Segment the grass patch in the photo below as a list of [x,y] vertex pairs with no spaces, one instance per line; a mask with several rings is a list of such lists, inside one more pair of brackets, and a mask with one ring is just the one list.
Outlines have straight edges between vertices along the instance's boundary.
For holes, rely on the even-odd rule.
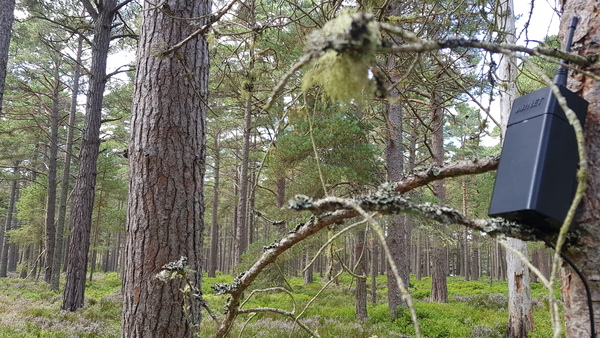
[[[45,282],[28,279],[10,278],[0,279],[0,337],[120,337],[121,299],[120,295],[121,281],[116,273],[95,274],[93,280],[86,285],[86,303],[83,309],[73,312],[60,311],[62,293],[49,290]],[[338,285],[333,284],[324,290],[316,300],[307,306],[326,282],[319,278],[305,286],[301,278],[289,278],[287,282],[291,288],[292,297],[285,292],[275,291],[255,293],[243,308],[264,307],[281,308],[298,314],[307,307],[300,320],[323,337],[388,337],[414,335],[415,331],[408,309],[401,309],[393,320],[387,305],[387,281],[385,276],[377,276],[377,303],[371,303],[369,294],[368,312],[369,320],[357,323],[354,319],[354,284],[349,276],[341,275]],[[465,281],[455,277],[448,278],[449,302],[444,304],[427,302],[432,281],[427,277],[420,281],[412,280],[410,289],[414,296],[422,295],[414,302],[422,333],[426,337],[505,337],[508,316],[506,305],[507,286],[505,282]],[[274,313],[262,313],[254,316],[240,315],[230,336],[255,337],[308,337],[309,335],[290,319]],[[549,313],[547,307],[547,291],[537,284],[531,284],[534,297],[534,314],[536,329],[530,333],[530,337],[537,338],[552,336]],[[202,288],[205,298],[218,317],[224,318],[222,311],[227,301],[228,295],[215,295],[209,287],[216,283],[231,283],[234,277],[221,274],[214,278],[204,278]],[[215,323],[206,315],[201,326],[201,337],[208,337],[216,332]],[[248,290],[245,297],[251,297]]]

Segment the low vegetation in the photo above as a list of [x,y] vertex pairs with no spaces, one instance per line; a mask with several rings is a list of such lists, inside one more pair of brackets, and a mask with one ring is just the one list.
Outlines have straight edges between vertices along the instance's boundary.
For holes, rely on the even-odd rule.
[[[86,306],[75,313],[60,311],[60,293],[49,290],[46,283],[32,279],[6,278],[0,280],[0,337],[120,337],[120,316],[121,310],[120,281],[116,273],[94,275],[93,281],[88,283],[86,291]],[[350,276],[342,275],[339,279],[339,285],[332,285],[322,291],[318,298],[309,304],[323,286],[322,279],[307,285],[299,278],[289,278],[285,286],[290,292],[285,292],[281,289],[253,293],[243,308],[269,307],[283,309],[298,314],[304,311],[299,320],[323,337],[406,337],[414,334],[409,311],[401,311],[393,321],[387,310],[386,276],[377,277],[377,301],[368,305],[369,319],[363,323],[354,321],[353,281]],[[507,320],[507,282],[465,281],[457,277],[448,277],[449,303],[441,304],[428,302],[431,279],[425,277],[420,281],[412,280],[411,288],[423,335],[427,337],[504,337]],[[274,313],[262,313],[254,315],[239,316],[231,336],[252,337],[306,337],[310,336],[290,319]],[[551,337],[551,330],[546,291],[539,283],[532,283],[536,329],[529,337]],[[211,308],[220,317],[227,297],[214,295],[210,288],[214,283],[230,283],[234,277],[218,274],[217,278],[204,278],[203,293]],[[200,336],[207,337],[216,331],[215,322],[208,316],[204,316]]]

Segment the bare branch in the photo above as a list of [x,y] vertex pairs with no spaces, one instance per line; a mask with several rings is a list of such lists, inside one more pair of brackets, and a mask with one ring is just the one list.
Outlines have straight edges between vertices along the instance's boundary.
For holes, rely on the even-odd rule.
[[466,48],[477,48],[486,50],[493,53],[504,53],[504,51],[521,52],[531,55],[542,55],[562,59],[574,64],[582,66],[588,66],[592,64],[594,60],[589,60],[588,58],[556,49],[551,48],[539,47],[531,48],[517,45],[492,43],[471,39],[448,39],[446,40],[424,40],[391,47],[382,47],[377,50],[380,53],[398,53],[415,52],[419,53],[433,51],[443,49]]
[[95,19],[97,18],[99,14],[97,10],[92,4],[89,0],[81,0],[81,2],[84,7],[93,19]]

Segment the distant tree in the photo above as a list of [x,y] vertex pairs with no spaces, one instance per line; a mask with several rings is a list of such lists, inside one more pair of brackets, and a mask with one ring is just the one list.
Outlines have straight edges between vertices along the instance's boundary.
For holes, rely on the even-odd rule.
[[73,226],[69,251],[66,282],[63,295],[62,309],[72,311],[82,307],[84,302],[85,280],[88,256],[97,171],[96,166],[99,152],[100,140],[100,131],[104,94],[107,78],[106,64],[113,30],[124,25],[114,25],[113,21],[120,9],[128,4],[132,0],[125,0],[121,2],[114,0],[103,0],[92,3],[87,0],[80,0],[83,6],[91,17],[93,32],[89,88],[89,93],[87,97],[86,110],[82,140],[79,156],[79,164],[76,187],[75,186],[71,212],[71,222]]

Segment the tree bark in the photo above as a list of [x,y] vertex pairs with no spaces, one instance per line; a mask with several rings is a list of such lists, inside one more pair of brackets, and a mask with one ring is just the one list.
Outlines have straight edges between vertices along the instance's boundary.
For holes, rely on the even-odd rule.
[[[507,250],[508,281],[509,289],[509,319],[507,327],[507,337],[527,337],[527,333],[534,328],[534,322],[533,311],[531,305],[531,291],[528,268],[517,255]],[[509,237],[507,241],[509,246],[520,252],[527,254],[527,246],[526,242]]]
[[[583,200],[581,211],[576,218],[578,239],[573,249],[564,252],[587,279],[591,290],[595,319],[594,317],[596,332],[600,327],[600,273],[600,228],[600,208],[597,200],[600,195],[600,140],[600,130],[597,126],[600,119],[600,112],[597,108],[600,104],[600,83],[589,76],[572,71],[568,83],[568,88],[579,94],[589,102],[586,125],[584,130],[588,160],[590,171],[588,177],[588,187]],[[578,47],[576,53],[583,56],[593,56],[597,54],[600,43],[600,36],[596,33],[600,27],[600,17],[597,11],[597,2],[590,0],[564,0],[563,5],[563,12],[561,20],[560,36],[565,36],[572,17],[577,15],[580,20],[573,41]],[[587,297],[584,286],[580,278],[568,267],[563,262],[561,291],[565,307],[566,333],[567,337],[590,337],[590,319],[588,313]],[[596,67],[591,67],[587,70],[598,76],[600,72]]]
[[117,0],[105,0],[98,4],[99,12],[94,13],[92,61],[90,72],[89,91],[86,107],[86,111],[82,141],[79,157],[79,167],[73,202],[71,210],[71,222],[73,226],[71,237],[67,267],[67,274],[61,309],[70,311],[74,311],[83,306],[86,276],[87,259],[90,242],[90,236],[97,170],[96,166],[99,152],[101,119],[103,98],[106,81],[106,66],[111,36],[112,21],[116,14]]
[[0,8],[3,8],[0,12],[0,114],[2,114],[3,95],[5,91],[5,84],[6,74],[9,52],[9,48],[12,32],[12,28],[14,17],[15,0],[0,0]]
[[198,272],[190,274],[191,283],[197,288],[201,287],[204,198],[203,183],[205,168],[206,103],[208,90],[209,55],[206,40],[200,36],[189,41],[172,54],[162,55],[159,51],[184,39],[205,24],[211,7],[211,1],[170,0],[159,7],[145,1],[138,50],[137,70],[131,123],[132,131],[129,147],[130,181],[123,289],[122,337],[191,337],[197,334],[201,318],[200,303],[196,298],[186,304],[182,290],[185,281],[174,279],[163,282],[156,277],[165,264],[186,256],[190,269]]

